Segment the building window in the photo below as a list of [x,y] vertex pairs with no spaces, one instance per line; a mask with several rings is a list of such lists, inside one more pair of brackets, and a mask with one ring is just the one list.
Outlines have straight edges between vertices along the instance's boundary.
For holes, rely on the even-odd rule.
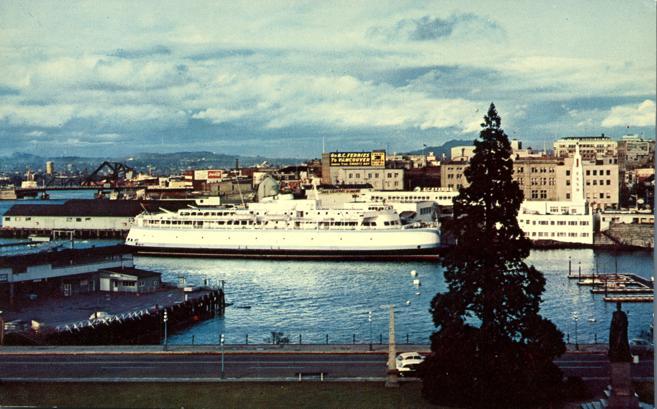
[[610,185],[611,184],[611,180],[607,180],[606,182],[608,182],[605,184]]
[[571,174],[570,170],[566,170],[566,176],[570,176],[570,172]]
[[586,170],[586,176],[590,176],[590,170]]
[[604,194],[602,191],[599,195],[600,200],[601,199],[604,199]]

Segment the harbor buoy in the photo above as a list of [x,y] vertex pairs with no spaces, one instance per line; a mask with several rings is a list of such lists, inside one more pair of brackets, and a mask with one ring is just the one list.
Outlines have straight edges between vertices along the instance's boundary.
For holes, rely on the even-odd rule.
[[410,273],[411,276],[416,277],[417,275],[417,274],[416,270],[412,270]]

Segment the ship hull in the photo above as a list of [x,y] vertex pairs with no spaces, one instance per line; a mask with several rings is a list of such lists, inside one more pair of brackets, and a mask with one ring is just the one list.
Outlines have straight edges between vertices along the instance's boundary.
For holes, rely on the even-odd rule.
[[310,251],[278,249],[274,250],[236,250],[224,249],[190,248],[150,247],[135,247],[134,250],[136,254],[147,256],[194,257],[237,258],[276,259],[284,260],[288,259],[299,260],[373,260],[382,261],[405,260],[416,260],[437,261],[441,250],[437,248],[417,250],[393,250],[384,252],[372,251],[340,251],[316,250]]
[[438,231],[433,229],[383,230],[373,231],[305,230],[205,230],[201,229],[175,230],[132,228],[126,242],[138,254],[146,255],[171,256],[249,258],[284,259],[378,260],[437,260],[441,247]]

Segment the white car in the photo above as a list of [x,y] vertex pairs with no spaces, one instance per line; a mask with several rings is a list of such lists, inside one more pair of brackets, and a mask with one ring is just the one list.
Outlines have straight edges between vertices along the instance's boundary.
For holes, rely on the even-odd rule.
[[407,352],[405,353],[400,353],[396,358],[396,367],[401,377],[402,376],[412,375],[416,373],[417,366],[423,362],[425,358],[424,356],[417,352]]

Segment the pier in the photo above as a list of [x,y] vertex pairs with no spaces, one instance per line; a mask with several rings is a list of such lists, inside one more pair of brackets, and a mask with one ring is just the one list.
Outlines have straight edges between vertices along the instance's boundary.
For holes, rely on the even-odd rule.
[[635,274],[627,273],[616,273],[614,274],[569,274],[567,278],[577,280],[577,286],[588,286],[592,287],[589,291],[593,294],[604,294],[603,300],[607,302],[652,302],[654,299],[653,293],[654,283],[650,280]]
[[[189,294],[180,289],[164,288],[154,293],[144,294],[105,294],[97,293],[68,297],[64,305],[58,297],[45,300],[38,300],[17,312],[8,312],[5,317],[9,326],[17,328],[4,334],[4,345],[155,345],[160,344],[168,331],[174,331],[217,316],[223,316],[226,306],[223,288],[208,288]],[[89,314],[94,315],[102,311],[104,313],[93,319]]]

